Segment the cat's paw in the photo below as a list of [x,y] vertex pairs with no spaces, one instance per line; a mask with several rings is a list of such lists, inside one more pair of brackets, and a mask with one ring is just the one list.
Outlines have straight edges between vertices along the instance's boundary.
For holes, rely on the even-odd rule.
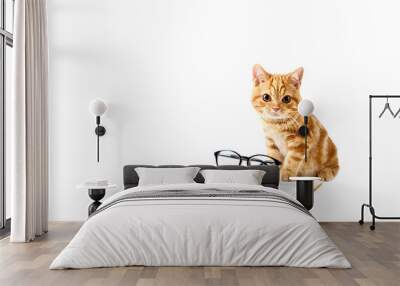
[[338,172],[338,168],[334,168],[332,169],[323,169],[317,172],[317,177],[320,177],[322,181],[328,181],[332,180],[336,176]]
[[289,171],[290,170],[285,169],[281,169],[280,173],[280,177],[281,181],[289,181],[289,177],[291,177],[291,175]]

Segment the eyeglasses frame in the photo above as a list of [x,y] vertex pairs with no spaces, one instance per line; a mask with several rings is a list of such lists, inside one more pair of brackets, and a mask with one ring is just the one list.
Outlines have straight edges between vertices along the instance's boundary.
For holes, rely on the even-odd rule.
[[[219,166],[218,161],[218,156],[222,157],[235,159],[239,160],[239,164],[237,165],[241,166],[243,161],[246,161],[247,166],[252,166],[250,163],[254,157],[258,156],[262,156],[270,159],[273,161],[269,164],[266,164],[265,161],[257,161],[263,164],[260,165],[281,165],[280,161],[270,156],[263,154],[256,154],[249,156],[244,156],[233,150],[219,150],[214,152],[215,162],[216,160],[216,165]],[[221,155],[219,154],[222,152],[230,152],[234,154],[233,156]]]

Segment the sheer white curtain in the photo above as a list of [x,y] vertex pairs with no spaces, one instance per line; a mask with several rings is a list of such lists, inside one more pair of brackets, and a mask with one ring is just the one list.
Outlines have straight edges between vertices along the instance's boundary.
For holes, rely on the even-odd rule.
[[48,223],[48,123],[47,105],[48,85],[48,57],[46,0],[15,0],[14,39],[14,56],[13,89],[10,103],[12,107],[9,113],[10,131],[6,136],[11,136],[9,149],[10,153],[9,159],[11,196],[11,231],[10,242],[26,242],[31,240],[47,231]]

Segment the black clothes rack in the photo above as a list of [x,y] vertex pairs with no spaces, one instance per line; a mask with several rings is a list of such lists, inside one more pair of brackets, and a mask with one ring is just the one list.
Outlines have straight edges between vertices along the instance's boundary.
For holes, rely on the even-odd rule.
[[369,204],[364,203],[361,207],[361,219],[358,221],[361,226],[364,222],[364,207],[369,208],[372,218],[372,225],[370,225],[370,230],[375,230],[375,219],[390,220],[395,220],[400,219],[400,217],[390,217],[380,216],[376,215],[375,209],[373,205],[372,196],[372,105],[373,99],[380,98],[387,98],[385,99],[394,98],[400,98],[400,95],[370,95],[369,98]]

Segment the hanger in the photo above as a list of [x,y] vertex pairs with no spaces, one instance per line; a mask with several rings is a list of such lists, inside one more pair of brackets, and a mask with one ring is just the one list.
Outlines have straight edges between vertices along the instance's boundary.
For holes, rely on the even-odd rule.
[[395,113],[394,117],[396,118],[397,116],[400,112],[400,107],[399,110]]
[[386,102],[383,110],[379,116],[380,119],[386,111],[387,109],[390,112],[393,117],[396,117],[400,110],[396,112],[396,115],[395,115],[390,106],[388,99],[388,97],[386,98],[387,102]]

